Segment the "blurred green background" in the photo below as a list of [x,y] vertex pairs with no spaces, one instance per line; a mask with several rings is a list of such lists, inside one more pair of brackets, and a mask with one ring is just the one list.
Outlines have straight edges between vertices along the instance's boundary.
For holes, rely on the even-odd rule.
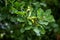
[[0,0],[0,40],[57,40],[57,35],[60,35],[60,1],[58,0]]

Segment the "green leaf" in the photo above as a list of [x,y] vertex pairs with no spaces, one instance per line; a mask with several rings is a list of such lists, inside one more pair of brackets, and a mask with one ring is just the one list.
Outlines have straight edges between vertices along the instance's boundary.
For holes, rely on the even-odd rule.
[[23,11],[19,11],[15,14],[23,15],[27,14]]
[[25,30],[26,29],[22,28],[20,30],[21,33],[25,32]]
[[15,22],[16,22],[16,18],[12,17],[11,16],[10,21]]
[[36,26],[33,30],[36,34],[38,36],[40,36],[40,31]]
[[43,8],[42,10],[41,8],[37,10],[37,16],[38,18],[42,18],[42,17],[44,13]]
[[25,27],[25,30],[29,30],[32,29],[32,26],[29,26]]
[[24,19],[20,17],[21,18],[17,18],[17,21],[20,22],[24,22],[25,20]]
[[43,26],[41,26],[40,32],[41,34],[45,34],[45,30]]
[[42,21],[38,22],[43,25],[48,25],[48,22]]
[[55,21],[52,15],[48,15],[50,16],[46,16],[45,20],[49,22],[55,22]]
[[39,4],[45,7],[47,6],[46,3],[41,3]]
[[13,7],[11,7],[9,11],[11,12],[11,14],[17,13],[19,11]]
[[27,24],[32,25],[32,22],[30,21],[27,22],[29,23]]
[[15,4],[14,2],[15,7],[20,7],[20,3],[16,1]]
[[50,14],[51,16],[51,9],[47,9],[45,12],[45,15],[49,16]]

